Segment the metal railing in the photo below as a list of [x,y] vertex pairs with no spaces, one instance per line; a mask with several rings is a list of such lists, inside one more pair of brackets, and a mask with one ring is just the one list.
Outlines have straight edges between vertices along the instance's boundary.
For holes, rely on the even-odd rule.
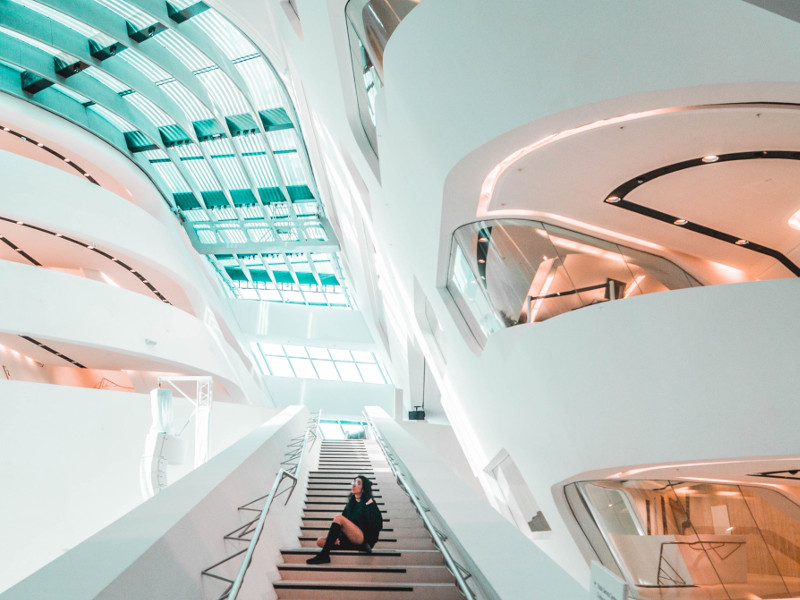
[[395,455],[390,446],[386,441],[369,416],[364,411],[363,415],[373,437],[381,448],[398,483],[405,493],[409,496],[425,526],[432,536],[434,544],[443,556],[446,567],[456,580],[456,584],[461,594],[470,600],[477,600],[481,599],[466,582],[472,577],[472,573],[453,558],[451,550],[444,544],[449,538],[447,534],[442,531],[433,524],[427,513],[432,512],[431,508],[423,504],[415,490],[418,486],[411,484],[400,468],[402,461]]
[[[216,600],[235,600],[240,590],[262,532],[267,515],[275,498],[289,492],[283,506],[287,505],[292,496],[298,481],[297,474],[307,447],[311,447],[316,441],[320,412],[309,419],[305,434],[292,439],[285,460],[281,462],[282,467],[276,475],[269,493],[238,507],[238,510],[258,512],[258,516],[225,535],[223,539],[249,542],[247,547],[231,555],[202,571],[202,575],[225,581],[229,585]],[[244,556],[235,580],[212,572],[212,570],[243,554]],[[281,483],[287,478],[291,480],[291,485],[278,492]],[[266,498],[264,505],[260,510],[252,505]]]

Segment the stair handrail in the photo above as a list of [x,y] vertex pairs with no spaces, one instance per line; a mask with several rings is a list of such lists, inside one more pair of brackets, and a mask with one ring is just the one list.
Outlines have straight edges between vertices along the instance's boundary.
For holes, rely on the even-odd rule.
[[278,488],[283,480],[289,477],[292,481],[291,489],[284,504],[287,504],[292,495],[298,480],[296,475],[302,462],[309,438],[313,438],[312,445],[317,439],[316,431],[318,427],[320,412],[314,418],[313,415],[308,424],[297,463],[292,468],[293,473],[281,468],[278,472],[259,518],[258,523],[254,531],[238,573],[227,596],[227,600],[235,600],[242,585],[246,574],[252,560],[252,556],[261,534],[267,514],[276,495]]
[[479,600],[472,590],[465,581],[473,575],[454,559],[450,551],[443,542],[449,538],[435,527],[426,514],[432,509],[422,505],[417,496],[412,490],[418,487],[410,485],[407,479],[399,469],[398,465],[401,461],[396,455],[366,412],[362,412],[366,423],[372,432],[374,438],[378,443],[387,459],[389,465],[398,481],[405,489],[421,518],[426,528],[430,533],[437,548],[442,554],[448,570],[454,577],[461,593],[469,600]]

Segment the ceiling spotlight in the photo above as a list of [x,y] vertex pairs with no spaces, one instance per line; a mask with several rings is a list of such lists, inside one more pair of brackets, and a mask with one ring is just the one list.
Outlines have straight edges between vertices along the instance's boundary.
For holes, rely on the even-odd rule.
[[55,233],[55,236],[58,237],[62,237],[63,234],[59,233]]
[[16,224],[19,225],[23,225],[25,224],[21,221],[16,221]]
[[44,146],[43,143],[40,142],[38,143],[37,144],[38,147],[42,147]]
[[713,163],[718,161],[719,160],[719,156],[715,155],[707,155],[702,158],[702,162],[705,163]]
[[482,258],[479,258],[477,262],[482,264],[486,263],[486,260]]
[[743,246],[748,245],[750,242],[748,240],[742,239],[738,239],[735,243],[736,245]]
[[610,196],[605,199],[605,202],[610,203],[616,203],[620,202],[621,198],[617,196]]
[[4,132],[5,131],[9,131],[9,128],[7,127],[3,127]]
[[68,163],[71,162],[69,158],[64,158],[63,160]]
[[482,236],[478,238],[478,242],[484,243],[488,242],[488,238],[484,236]]
[[674,222],[675,225],[682,226],[687,224],[689,222],[685,219],[676,219]]

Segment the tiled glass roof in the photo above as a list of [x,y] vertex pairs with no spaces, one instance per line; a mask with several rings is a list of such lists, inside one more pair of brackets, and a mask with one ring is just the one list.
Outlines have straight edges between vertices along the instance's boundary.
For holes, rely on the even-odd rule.
[[[99,135],[142,167],[164,196],[199,252],[208,255],[236,296],[319,304],[348,305],[337,260],[338,245],[320,201],[291,99],[265,56],[221,14],[201,2],[183,0],[170,2],[111,0],[6,0],[0,26],[0,89],[51,110]],[[281,256],[285,265],[293,265],[296,256],[304,256],[310,270],[289,271],[288,281],[259,281],[250,288],[248,276],[234,277],[218,264],[220,256]],[[316,264],[336,265],[329,274],[336,284],[313,271]],[[252,270],[246,263],[240,273]]]

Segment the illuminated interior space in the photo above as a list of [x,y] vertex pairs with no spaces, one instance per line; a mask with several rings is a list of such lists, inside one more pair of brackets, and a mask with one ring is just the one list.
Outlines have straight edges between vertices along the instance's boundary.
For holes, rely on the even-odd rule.
[[[402,488],[421,522],[376,548],[374,568],[394,543],[433,544],[449,569],[443,599],[581,598],[601,584],[613,598],[744,600],[800,598],[800,517],[797,372],[800,343],[800,7],[777,0],[660,0],[487,2],[466,0],[0,0],[0,365],[0,477],[6,491],[0,499],[0,598],[217,597],[203,572],[226,546],[219,506],[267,495],[273,478],[313,440],[355,444]],[[311,541],[320,523],[294,525],[303,509],[299,496],[282,504],[294,516],[267,521],[263,552],[247,551],[257,573],[242,597],[306,597],[286,582],[308,548],[286,553],[286,544]],[[354,597],[394,597],[385,572],[358,590]],[[314,467],[296,464],[289,480],[310,489]],[[64,571],[77,576],[60,597]]]

